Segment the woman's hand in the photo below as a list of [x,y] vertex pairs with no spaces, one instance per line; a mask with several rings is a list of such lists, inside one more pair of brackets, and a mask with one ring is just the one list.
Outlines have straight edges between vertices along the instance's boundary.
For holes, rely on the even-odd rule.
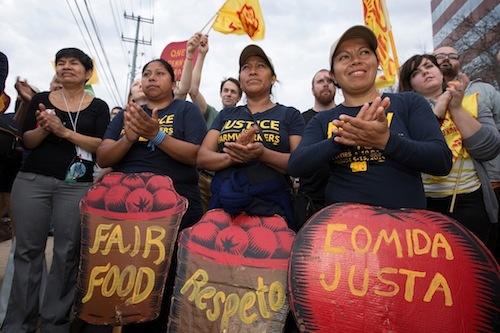
[[[139,137],[143,137],[149,140],[154,139],[159,130],[158,115],[158,109],[156,108],[152,110],[152,116],[150,116],[137,104],[132,102],[127,105],[127,108],[125,114],[124,124],[126,128],[127,139],[135,139],[136,142]],[[127,133],[127,129],[135,134]]]
[[39,105],[39,109],[35,112],[36,118],[38,125],[46,131],[50,132],[59,137],[63,138],[67,138],[71,131],[71,130],[67,128],[63,125],[61,120],[54,112],[54,110],[47,110],[44,104],[40,103]]
[[448,107],[451,113],[461,108],[462,108],[462,102],[464,95],[465,90],[468,85],[470,81],[468,77],[465,73],[459,73],[459,80],[455,80],[448,82],[448,86],[446,90],[451,96],[451,98]]
[[35,93],[31,88],[28,83],[27,80],[23,81],[21,81],[19,75],[16,80],[15,87],[16,90],[18,94],[21,98],[22,100],[28,103],[30,102]]
[[444,119],[446,111],[448,110],[448,106],[451,99],[451,95],[449,91],[446,91],[438,97],[434,106],[433,109],[434,114],[440,119]]
[[332,131],[335,135],[334,140],[335,142],[349,146],[355,146],[372,147],[383,150],[388,142],[390,134],[388,126],[388,121],[385,114],[390,104],[390,100],[387,96],[383,101],[379,96],[370,104],[365,104],[360,110],[356,117],[352,117],[344,114],[340,115],[339,120],[333,120],[332,124],[337,128]]
[[226,152],[234,163],[248,163],[252,161],[257,160],[261,157],[264,152],[265,148],[262,143],[258,142],[252,142],[245,145],[235,142],[226,142],[222,152]]
[[198,32],[188,39],[186,47],[187,55],[191,59],[196,49],[200,44],[201,39],[203,35],[201,32]]

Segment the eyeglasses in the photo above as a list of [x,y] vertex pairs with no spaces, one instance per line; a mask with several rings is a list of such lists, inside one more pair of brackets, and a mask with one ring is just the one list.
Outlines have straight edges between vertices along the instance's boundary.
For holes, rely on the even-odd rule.
[[458,60],[459,57],[458,54],[454,53],[444,54],[446,53],[439,53],[434,55],[437,60],[441,60],[446,58],[447,57],[449,59]]

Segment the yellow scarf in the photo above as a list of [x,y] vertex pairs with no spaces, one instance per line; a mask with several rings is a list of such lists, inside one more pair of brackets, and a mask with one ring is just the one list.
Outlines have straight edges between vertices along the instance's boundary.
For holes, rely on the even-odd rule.
[[[453,154],[453,162],[455,162],[459,155],[463,155],[463,159],[464,158],[468,157],[468,153],[462,145],[462,137],[460,133],[452,119],[450,114],[448,110],[447,110],[443,121],[441,125],[441,130],[444,136],[448,146]],[[477,102],[478,98],[478,92],[464,97],[462,103],[463,108],[468,112],[476,119],[478,115],[478,106]]]

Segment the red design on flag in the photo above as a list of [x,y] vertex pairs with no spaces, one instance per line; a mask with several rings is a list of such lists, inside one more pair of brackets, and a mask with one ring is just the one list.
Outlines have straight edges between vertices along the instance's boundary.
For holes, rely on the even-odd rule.
[[215,30],[225,34],[246,34],[253,40],[263,39],[265,30],[262,12],[258,0],[227,0],[218,12],[212,27]]
[[397,70],[399,66],[397,56],[395,45],[392,33],[392,28],[389,19],[388,11],[385,4],[385,0],[363,0],[363,7],[365,24],[375,33],[378,43],[377,54],[383,74],[376,79],[376,84],[377,88],[381,88],[393,85],[397,74]]

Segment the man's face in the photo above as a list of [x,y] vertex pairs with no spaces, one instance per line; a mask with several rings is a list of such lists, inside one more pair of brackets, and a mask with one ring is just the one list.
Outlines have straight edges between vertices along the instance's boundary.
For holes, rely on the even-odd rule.
[[323,105],[327,105],[332,102],[335,96],[335,87],[328,71],[321,71],[315,75],[313,83],[312,92],[315,98],[319,103]]
[[433,54],[436,58],[439,65],[441,71],[446,78],[453,78],[457,76],[459,72],[460,64],[457,51],[451,47],[441,47],[436,49]]
[[220,92],[220,96],[224,107],[229,106],[234,106],[238,103],[241,98],[239,91],[240,88],[233,82],[228,80],[224,83]]
[[116,107],[112,109],[110,115],[110,119],[112,119],[123,109]]

